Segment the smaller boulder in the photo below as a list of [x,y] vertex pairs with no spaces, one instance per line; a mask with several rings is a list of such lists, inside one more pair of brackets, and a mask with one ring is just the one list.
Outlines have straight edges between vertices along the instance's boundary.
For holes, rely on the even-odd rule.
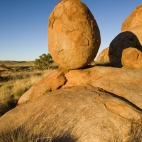
[[130,48],[132,47],[125,49],[122,54],[122,60],[121,58],[122,64],[123,66],[127,68],[134,69],[142,69],[142,52],[135,48]]
[[105,65],[109,65],[110,63],[109,54],[108,56],[109,52],[109,47],[104,49],[100,52],[100,53],[97,58],[97,63],[100,64]]
[[121,59],[123,50],[130,47],[133,47],[138,49],[141,50],[141,45],[136,35],[133,33],[129,31],[125,31],[127,32],[123,32],[119,34],[114,38],[110,44],[109,49],[109,53],[110,65],[113,67],[122,67]]

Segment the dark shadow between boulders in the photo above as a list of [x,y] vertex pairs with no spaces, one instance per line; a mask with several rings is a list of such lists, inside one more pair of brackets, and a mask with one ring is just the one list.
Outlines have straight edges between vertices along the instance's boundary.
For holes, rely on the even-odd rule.
[[113,67],[122,67],[121,59],[123,50],[130,47],[136,48],[141,51],[142,51],[142,48],[139,40],[135,34],[129,31],[124,31],[126,32],[123,32],[119,34],[114,38],[110,44],[109,49],[109,53],[110,65]]

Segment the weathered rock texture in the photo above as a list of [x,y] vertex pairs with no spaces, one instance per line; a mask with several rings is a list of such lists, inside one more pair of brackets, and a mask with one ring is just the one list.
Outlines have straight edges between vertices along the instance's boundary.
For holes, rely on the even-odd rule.
[[127,32],[123,32],[119,34],[114,38],[110,44],[109,49],[109,55],[110,61],[110,65],[114,67],[122,67],[121,59],[122,57],[122,53],[124,49],[131,47],[137,48],[137,49],[141,50],[141,45],[138,39],[135,34],[129,31],[125,31]]
[[19,100],[18,104],[20,104],[29,100],[31,100],[40,96],[46,93],[47,92],[48,92],[59,89],[62,86],[66,83],[66,79],[64,75],[64,72],[60,69],[58,70],[57,70],[53,73],[52,73],[48,76],[44,78],[39,82],[31,87],[27,92],[23,94],[21,98]]
[[122,65],[127,68],[134,69],[142,69],[142,52],[135,48],[128,48],[124,50],[122,54]]
[[[141,45],[142,46],[142,25],[141,26],[138,26],[128,30],[130,31],[136,35]],[[142,47],[141,48],[142,48]]]
[[[80,86],[91,85],[95,87],[99,87],[103,89],[116,94],[122,97],[123,97],[131,102],[135,105],[142,109],[142,82],[142,71],[138,70],[134,70],[122,69],[117,68],[96,66],[91,68],[79,70],[71,70],[67,72],[65,72],[62,70],[53,72],[51,75],[42,80],[38,83],[35,85],[29,90],[20,98],[18,103],[19,105],[26,102],[30,100],[33,100],[40,96],[44,95],[47,89],[57,88],[59,87],[54,87],[55,78],[57,80],[55,86],[60,86],[60,88],[64,88],[74,86]],[[57,72],[61,79],[62,80],[63,79],[62,83],[58,83],[61,82],[59,78],[58,79],[53,76],[57,76]],[[46,82],[49,82],[44,89],[44,91],[42,86],[45,86]],[[51,88],[51,82],[53,82],[52,87],[52,88]],[[39,93],[37,95],[36,91],[37,92]]]
[[104,49],[100,52],[100,53],[97,58],[97,62],[100,64],[107,64],[105,65],[110,64],[109,53],[109,47]]
[[50,16],[48,26],[48,43],[49,43],[48,47],[53,59],[60,67],[68,69],[74,69],[81,68],[85,66],[91,62],[95,57],[98,51],[100,44],[100,32],[97,24],[93,16],[87,6],[78,0],[64,0],[59,3],[56,6]]
[[123,21],[122,28],[121,27],[122,31],[126,31],[141,25],[142,27],[142,4],[141,4],[137,6],[127,18],[124,22]]
[[14,139],[17,140],[22,141],[23,139],[29,141],[29,137],[35,138],[34,141],[38,137],[42,139],[47,139],[52,141],[50,142],[95,142],[113,142],[117,141],[122,142],[142,142],[142,111],[125,99],[113,94],[105,92],[104,90],[98,89],[92,86],[77,86],[79,87],[74,87],[63,89],[49,93],[35,100],[19,106],[6,114],[0,118],[0,141],[3,142],[3,139],[10,141]]

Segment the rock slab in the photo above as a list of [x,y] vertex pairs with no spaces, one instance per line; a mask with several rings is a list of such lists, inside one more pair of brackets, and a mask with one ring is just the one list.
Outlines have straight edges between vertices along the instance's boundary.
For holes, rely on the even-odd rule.
[[[63,88],[75,86],[81,86],[90,85],[92,86],[101,88],[115,94],[128,100],[136,106],[142,109],[142,71],[140,70],[133,70],[121,68],[104,67],[98,66],[96,66],[91,68],[78,70],[72,70],[68,71],[60,70],[54,72],[49,76],[42,80],[36,84],[29,90],[24,94],[23,94],[18,103],[19,105],[28,101],[38,99],[38,97],[44,95],[46,91],[47,88],[48,90],[51,86],[51,82],[53,82],[51,90],[55,90],[58,89],[56,86],[60,86],[59,88]],[[43,86],[45,86],[45,82],[47,84],[43,91],[42,85]],[[63,80],[61,86],[60,80],[64,79]],[[60,79],[55,77],[59,75]],[[36,91],[37,92],[39,93],[37,95]],[[58,81],[56,81],[54,80],[58,80]],[[55,83],[55,87],[54,86]]]
[[49,18],[48,27],[48,45],[49,51],[53,59],[57,65],[63,68],[70,69],[74,69],[81,68],[87,65],[92,62],[92,61],[95,57],[98,51],[101,42],[100,33],[97,23],[87,6],[78,0],[63,0],[56,5]]
[[139,110],[129,102],[114,94],[109,93],[101,89],[96,88],[92,86],[77,86],[58,90],[44,95],[33,101],[24,104],[17,107],[1,117],[0,118],[0,142],[10,141],[32,141],[31,137],[35,140],[39,139],[48,138],[52,142],[90,142],[115,142],[116,140],[120,142],[142,142],[142,111]]

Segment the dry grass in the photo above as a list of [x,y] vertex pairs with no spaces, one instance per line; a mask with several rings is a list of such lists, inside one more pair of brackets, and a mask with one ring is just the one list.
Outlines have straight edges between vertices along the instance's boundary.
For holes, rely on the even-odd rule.
[[[34,84],[36,83],[44,77],[50,74],[53,70],[43,70],[45,71],[35,70],[19,71],[5,70],[7,71],[2,71],[0,72],[0,76],[2,79],[0,81],[0,116],[3,115],[3,114],[16,106],[18,100],[21,96],[24,93]],[[15,65],[12,61],[12,63],[11,66],[8,60],[8,63],[2,62],[8,66],[6,67],[12,67],[16,66],[17,68],[17,61]],[[26,61],[26,64],[28,64],[30,66],[32,62],[27,63]],[[25,65],[25,63],[22,62],[22,66]],[[19,66],[20,68],[20,65]]]

